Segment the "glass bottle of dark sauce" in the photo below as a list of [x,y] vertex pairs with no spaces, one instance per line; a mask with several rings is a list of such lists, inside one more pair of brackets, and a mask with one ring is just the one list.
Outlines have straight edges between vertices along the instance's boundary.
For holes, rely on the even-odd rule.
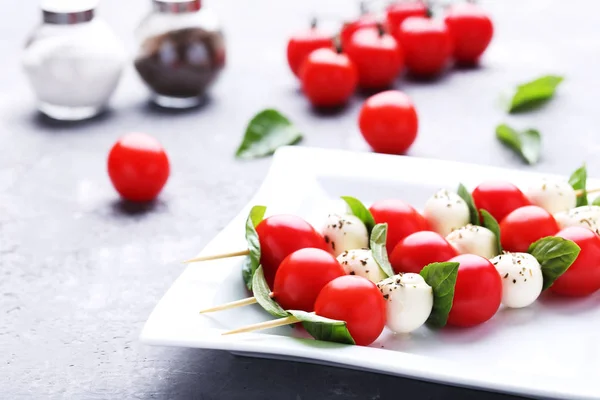
[[154,11],[141,22],[137,33],[140,43],[140,48],[135,60],[135,67],[141,77],[153,93],[153,101],[161,106],[171,108],[188,108],[197,106],[204,100],[207,90],[220,74],[225,64],[225,47],[224,38],[216,16],[201,5],[201,0],[153,0]]

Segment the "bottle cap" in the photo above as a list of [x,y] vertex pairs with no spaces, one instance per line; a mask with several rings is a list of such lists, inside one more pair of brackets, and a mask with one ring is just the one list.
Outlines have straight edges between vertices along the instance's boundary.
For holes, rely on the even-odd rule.
[[43,18],[45,23],[66,25],[87,22],[92,20],[94,16],[94,10],[98,4],[98,0],[42,0],[41,5],[40,6],[43,12]]
[[201,9],[201,0],[153,0],[154,8],[158,11],[164,13],[175,13],[173,14],[182,13],[195,12]]

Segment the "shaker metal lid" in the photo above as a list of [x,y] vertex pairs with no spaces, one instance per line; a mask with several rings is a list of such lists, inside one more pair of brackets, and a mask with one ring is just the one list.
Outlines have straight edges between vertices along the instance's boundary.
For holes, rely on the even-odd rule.
[[173,14],[181,13],[194,12],[200,10],[201,6],[201,0],[153,0],[154,7],[157,11],[165,13],[175,13]]
[[44,22],[52,24],[74,24],[91,21],[94,16],[94,10],[98,4],[98,0],[42,0],[40,7],[42,8]]

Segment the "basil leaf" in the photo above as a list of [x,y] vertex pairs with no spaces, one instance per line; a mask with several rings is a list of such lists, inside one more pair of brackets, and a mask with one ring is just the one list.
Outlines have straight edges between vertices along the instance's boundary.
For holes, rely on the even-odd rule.
[[427,265],[423,268],[420,273],[428,285],[432,287],[434,299],[432,311],[427,321],[429,325],[435,328],[440,328],[446,325],[449,313],[452,307],[459,265],[457,262],[438,262]]
[[322,317],[315,314],[297,310],[288,310],[288,313],[298,319],[309,334],[316,339],[326,341],[347,344],[355,344],[354,340],[348,331],[346,322]]
[[350,208],[353,215],[357,217],[364,223],[367,228],[367,230],[370,234],[375,224],[374,219],[369,209],[365,207],[363,203],[359,200],[353,197],[349,196],[342,196],[341,198],[345,201]]
[[575,190],[581,190],[582,194],[577,197],[576,207],[588,205],[587,190],[587,169],[585,163],[579,168],[573,172],[569,179],[569,183],[573,188]]
[[242,274],[243,280],[249,290],[252,290],[252,283],[254,274],[260,264],[260,260],[261,254],[259,238],[255,228],[262,220],[266,211],[266,206],[254,206],[250,212],[246,222],[246,241],[250,252],[249,256],[242,267]]
[[387,232],[388,226],[386,222],[382,224],[378,224],[373,228],[370,239],[370,246],[373,258],[387,277],[393,276],[395,274],[388,258],[386,246]]
[[592,205],[600,206],[600,196],[596,198],[595,198],[593,202],[592,201]]
[[493,232],[497,240],[497,244],[498,254],[501,254],[503,250],[502,249],[500,232],[500,228],[498,223],[496,219],[487,211],[482,208],[480,211],[483,222],[482,226],[488,229]]
[[518,86],[509,103],[508,108],[509,113],[531,109],[552,98],[555,92],[556,87],[563,81],[564,77],[553,75],[547,75],[526,83],[518,85]]
[[575,243],[569,240],[558,237],[551,236],[540,239],[529,246],[528,252],[535,257],[540,264],[543,277],[543,290],[548,289],[554,282],[560,276],[573,264],[580,252],[580,247]]
[[292,145],[298,143],[303,138],[301,133],[288,119],[275,109],[267,109],[256,114],[248,124],[244,137],[236,152],[236,158],[249,159],[263,157],[273,154],[277,148],[287,145]]
[[262,266],[259,266],[255,272],[252,281],[252,288],[253,294],[260,306],[267,312],[276,317],[287,317],[288,313],[274,300],[270,296],[271,292],[263,272]]
[[466,203],[469,209],[470,217],[470,223],[474,225],[480,225],[480,218],[479,214],[476,209],[474,201],[470,193],[462,183],[458,187],[457,193]]
[[496,127],[496,136],[498,140],[521,156],[527,163],[531,165],[536,163],[540,159],[541,145],[541,137],[539,131],[531,129],[526,130],[522,132],[518,132],[512,128],[505,124],[501,124]]

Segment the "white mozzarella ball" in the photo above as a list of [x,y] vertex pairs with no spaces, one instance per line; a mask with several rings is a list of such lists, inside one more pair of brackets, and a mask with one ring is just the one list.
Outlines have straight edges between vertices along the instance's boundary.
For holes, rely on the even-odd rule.
[[561,230],[562,229],[573,226],[579,226],[591,229],[591,230],[600,235],[600,206],[589,205],[591,206],[583,206],[577,207],[565,212],[560,212],[553,215]]
[[570,210],[576,206],[577,197],[575,191],[569,183],[565,181],[556,181],[540,180],[539,182],[529,187],[525,192],[525,194],[531,203],[545,209],[547,211],[552,214]]
[[489,259],[497,255],[499,251],[496,237],[494,233],[488,229],[484,227],[468,224],[468,225],[453,231],[446,237],[446,240],[456,249],[459,254],[474,254]]
[[543,277],[540,264],[531,254],[525,253],[505,253],[490,260],[502,278],[502,285],[503,289],[502,302],[506,307],[513,308],[521,308],[529,306],[538,298],[541,293],[543,285]]
[[466,203],[458,194],[442,189],[432,196],[426,203],[423,212],[424,217],[426,218],[433,230],[443,236],[447,235],[454,230],[462,227],[468,224],[470,220],[469,208]]
[[386,323],[389,329],[396,333],[407,333],[415,330],[425,323],[431,313],[433,306],[433,293],[432,289],[419,274],[411,273],[400,274],[395,275],[380,282],[377,285],[386,301]]
[[349,214],[340,215],[338,214],[330,214],[322,228],[321,232],[332,253],[336,257],[346,251],[354,249],[369,248],[369,237],[367,229],[364,223],[356,216]]
[[357,275],[368,279],[374,283],[378,283],[379,282],[387,277],[383,271],[379,266],[373,257],[371,249],[354,249],[352,250],[345,251],[337,257],[337,259],[345,270],[346,274],[353,275]]

